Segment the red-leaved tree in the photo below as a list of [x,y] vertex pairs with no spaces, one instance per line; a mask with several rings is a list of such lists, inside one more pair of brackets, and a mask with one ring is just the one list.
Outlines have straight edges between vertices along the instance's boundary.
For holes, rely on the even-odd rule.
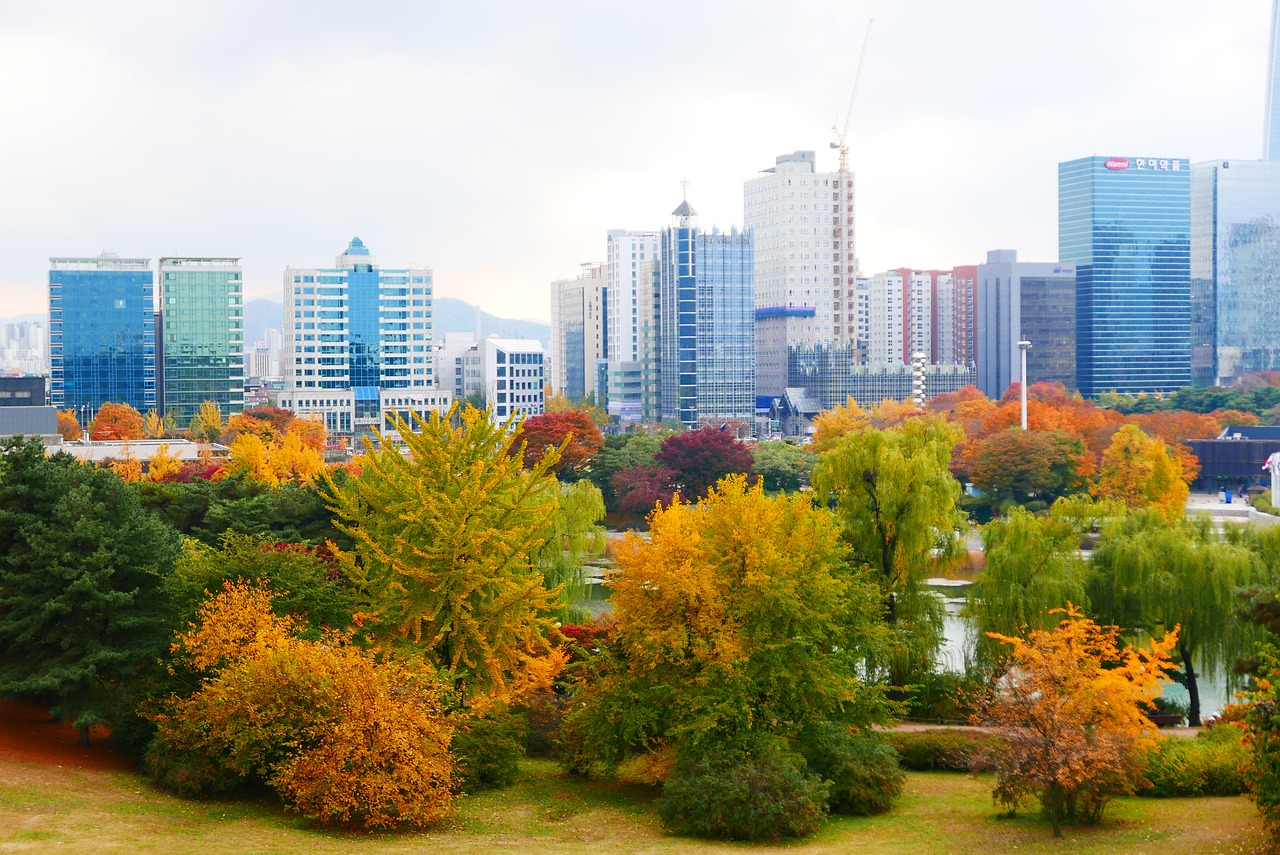
[[704,496],[724,475],[750,473],[753,466],[753,457],[747,446],[739,442],[729,432],[710,428],[669,435],[663,442],[655,457],[657,463],[674,471],[676,483],[683,498],[692,501]]
[[537,464],[549,448],[557,448],[567,439],[567,444],[555,469],[556,476],[563,478],[576,476],[583,471],[592,457],[600,452],[604,444],[603,435],[589,414],[580,410],[568,410],[532,416],[524,421],[512,445],[513,452],[523,448],[523,459],[525,467],[531,467]]

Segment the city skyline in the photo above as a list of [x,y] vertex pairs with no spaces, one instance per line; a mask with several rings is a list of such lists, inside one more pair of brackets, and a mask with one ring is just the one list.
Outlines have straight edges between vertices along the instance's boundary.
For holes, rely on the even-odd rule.
[[781,153],[815,148],[820,172],[835,169],[830,126],[843,118],[868,19],[877,19],[850,128],[851,166],[857,177],[858,251],[863,271],[977,264],[990,248],[1015,247],[1023,259],[1057,257],[1057,162],[1154,150],[1196,160],[1261,158],[1271,2],[1245,0],[1209,17],[1190,1],[1147,6],[1082,2],[1060,10],[992,0],[964,5],[875,0],[835,5],[800,3],[781,16],[762,3],[684,5],[678,30],[662,2],[638,14],[571,2],[554,18],[522,5],[494,3],[444,7],[383,4],[356,18],[336,5],[175,7],[137,3],[124,12],[84,3],[74,12],[17,7],[0,11],[0,82],[10,106],[0,190],[6,200],[0,245],[10,262],[0,276],[2,314],[43,313],[49,256],[225,255],[243,258],[246,299],[279,296],[283,268],[329,255],[335,243],[360,234],[386,258],[435,269],[438,296],[461,296],[508,316],[548,318],[546,282],[571,276],[581,262],[604,260],[607,229],[660,229],[685,177],[704,228],[742,226],[742,184]]

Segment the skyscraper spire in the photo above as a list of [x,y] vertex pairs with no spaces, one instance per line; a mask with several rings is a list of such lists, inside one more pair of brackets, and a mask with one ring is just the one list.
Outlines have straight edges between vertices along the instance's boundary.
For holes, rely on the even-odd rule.
[[1280,47],[1280,0],[1273,0],[1269,57],[1269,69],[1267,87],[1267,99],[1264,132],[1264,159],[1270,161],[1280,161],[1280,58],[1276,55]]

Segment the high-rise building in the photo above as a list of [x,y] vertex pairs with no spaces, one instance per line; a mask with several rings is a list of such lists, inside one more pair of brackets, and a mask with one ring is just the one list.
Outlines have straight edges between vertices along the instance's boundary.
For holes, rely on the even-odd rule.
[[1191,382],[1203,386],[1236,384],[1246,373],[1280,370],[1280,161],[1251,161],[1225,160],[1192,165],[1191,178]]
[[1174,390],[1190,384],[1190,165],[1186,159],[1141,157],[1092,157],[1059,163],[1059,260],[1076,268],[1077,349],[1076,358],[1077,387],[1089,398],[1105,391],[1136,393]]
[[698,228],[696,211],[685,200],[673,213],[673,225],[662,233],[658,268],[660,416],[694,428],[706,421],[738,419],[752,422],[755,414],[755,387],[753,253],[751,232],[703,232]]
[[745,229],[751,232],[755,247],[757,394],[776,397],[787,383],[788,346],[836,340],[849,341],[856,337],[851,304],[856,287],[853,230],[853,179],[849,172],[817,173],[814,151],[798,151],[776,157],[775,165],[744,184]]
[[513,416],[536,416],[544,413],[546,376],[544,353],[541,343],[536,340],[504,339],[492,336],[479,341],[463,355],[466,394],[481,393],[493,420],[500,423]]
[[155,326],[154,281],[149,259],[120,257],[105,252],[95,258],[51,258],[49,277],[50,348],[51,364],[50,397],[53,407],[74,409],[83,424],[104,402],[126,403],[144,413],[156,407],[157,348]]
[[184,427],[206,401],[212,401],[218,405],[224,417],[238,412],[244,408],[243,281],[238,258],[186,258],[166,257],[159,260],[159,339],[161,343],[157,388],[157,402],[162,413]]
[[[324,416],[331,432],[358,434],[383,425],[383,412],[432,410],[442,400],[447,408],[449,398],[427,392],[435,389],[432,352],[432,270],[425,268],[382,268],[359,238],[353,238],[333,268],[286,269],[284,276],[286,336],[286,397],[297,407],[317,406],[316,413]],[[315,400],[325,404],[295,403]]]
[[606,265],[597,263],[584,263],[579,277],[551,282],[551,339],[552,389],[575,402],[602,391],[597,389],[596,366],[599,361],[607,358],[608,344]]
[[1016,250],[994,250],[987,253],[987,262],[976,267],[978,309],[976,327],[978,385],[983,394],[994,400],[1002,397],[1009,385],[1021,379],[1021,355],[1017,342],[1028,339],[1034,345],[1027,355],[1028,382],[1058,382],[1069,390],[1075,390],[1076,376],[1075,350],[1076,344],[1075,272],[1071,265],[1051,263],[1018,262]]
[[606,316],[608,375],[607,405],[609,414],[624,423],[640,421],[644,416],[643,379],[653,367],[645,354],[653,349],[652,330],[653,292],[652,277],[659,250],[659,231],[610,230],[607,235],[606,290],[608,296]]

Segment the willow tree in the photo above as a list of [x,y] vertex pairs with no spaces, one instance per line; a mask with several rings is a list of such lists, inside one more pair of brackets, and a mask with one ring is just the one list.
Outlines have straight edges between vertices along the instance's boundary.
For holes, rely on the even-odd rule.
[[1051,609],[1060,610],[1073,603],[1087,609],[1086,567],[1078,552],[1078,536],[1072,524],[1064,520],[1035,516],[1023,508],[1014,507],[1007,518],[994,520],[982,528],[987,565],[969,591],[966,612],[972,619],[975,660],[989,669],[1008,654],[1008,645],[991,637],[990,633],[1023,638],[1031,630],[1052,630],[1058,623],[1058,618],[1049,613]]
[[883,429],[869,428],[839,436],[821,455],[811,478],[821,502],[833,504],[854,564],[870,567],[883,595],[885,617],[897,636],[890,666],[893,679],[900,683],[931,668],[942,638],[943,614],[941,602],[924,588],[924,579],[959,553],[958,533],[965,521],[956,504],[962,490],[948,469],[953,449],[963,436],[961,430],[936,417],[909,418],[899,426]]
[[394,418],[407,454],[387,442],[377,451],[367,443],[358,474],[342,483],[328,479],[321,488],[336,525],[355,544],[349,553],[333,547],[364,602],[357,618],[382,646],[412,647],[439,668],[450,672],[462,694],[501,694],[520,678],[525,668],[547,649],[559,590],[547,588],[534,560],[555,535],[561,488],[551,473],[558,459],[555,448],[526,470],[518,454],[511,454],[512,424],[492,424],[486,412],[468,408],[455,420],[456,407],[443,417],[416,418],[413,426]]
[[1154,635],[1181,625],[1176,646],[1189,693],[1189,722],[1192,727],[1201,724],[1198,679],[1204,672],[1221,670],[1252,647],[1258,633],[1238,619],[1236,589],[1260,578],[1263,565],[1247,548],[1220,540],[1207,518],[1168,520],[1158,510],[1152,509],[1120,518],[1104,528],[1102,537],[1090,560],[1095,571],[1089,587],[1094,608],[1104,620],[1132,628],[1142,628]]
[[605,514],[604,500],[599,488],[589,481],[581,480],[571,484],[561,484],[557,510],[551,521],[552,531],[544,546],[534,553],[534,566],[542,574],[546,587],[560,590],[562,602],[555,614],[562,623],[580,622],[587,616],[581,604],[586,594],[586,564],[603,556],[607,546],[607,533],[600,523]]

